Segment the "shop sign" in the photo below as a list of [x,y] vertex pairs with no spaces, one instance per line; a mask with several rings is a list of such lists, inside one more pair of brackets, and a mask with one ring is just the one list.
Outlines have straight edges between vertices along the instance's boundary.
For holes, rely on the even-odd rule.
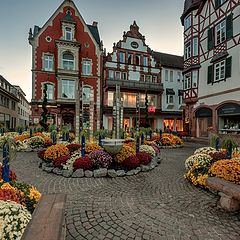
[[238,115],[239,114],[240,116],[240,105],[236,104],[225,104],[224,106],[218,109],[218,116],[234,115]]
[[156,109],[157,108],[153,106],[149,106],[151,107],[148,107],[148,112],[151,113],[155,113]]

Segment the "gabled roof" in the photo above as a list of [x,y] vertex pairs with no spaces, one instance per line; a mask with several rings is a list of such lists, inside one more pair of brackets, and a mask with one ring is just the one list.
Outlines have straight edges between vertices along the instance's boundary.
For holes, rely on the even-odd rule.
[[101,42],[98,29],[97,26],[88,25],[87,23],[87,25],[88,27],[95,40],[98,44],[100,47],[101,43]]
[[204,0],[185,0],[184,4],[184,8],[183,13],[181,17],[181,21],[183,25],[184,23],[183,21],[186,16],[192,11],[196,9],[198,9],[198,8],[203,1]]
[[181,56],[173,55],[154,51],[153,54],[153,56],[156,62],[162,66],[165,67],[181,69],[183,69],[183,57]]

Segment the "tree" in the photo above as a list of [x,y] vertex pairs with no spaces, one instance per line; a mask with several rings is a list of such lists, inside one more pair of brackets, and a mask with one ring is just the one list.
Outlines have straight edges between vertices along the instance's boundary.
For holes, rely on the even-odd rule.
[[43,96],[42,109],[43,111],[41,115],[40,125],[43,127],[44,131],[47,131],[48,130],[47,119],[48,110],[47,109],[47,84],[44,84]]

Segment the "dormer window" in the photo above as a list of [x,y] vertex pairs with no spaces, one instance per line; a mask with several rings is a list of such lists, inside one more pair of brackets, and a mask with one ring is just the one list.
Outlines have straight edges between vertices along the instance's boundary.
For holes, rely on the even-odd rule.
[[68,70],[74,70],[74,56],[70,53],[66,52],[68,53],[64,53],[62,59],[62,63],[63,69]]
[[70,41],[72,41],[73,37],[73,33],[72,28],[68,27],[66,27],[65,30],[65,40]]

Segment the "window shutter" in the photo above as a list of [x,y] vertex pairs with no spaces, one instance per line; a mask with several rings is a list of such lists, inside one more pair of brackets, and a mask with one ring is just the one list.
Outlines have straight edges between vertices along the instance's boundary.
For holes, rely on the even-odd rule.
[[209,65],[211,66],[208,66],[208,76],[207,83],[209,84],[213,82],[213,65]]
[[226,36],[227,40],[231,38],[232,38],[233,34],[233,15],[232,13],[226,17]]
[[208,31],[208,50],[211,50],[214,46],[214,29],[212,28],[211,27]]
[[215,0],[215,9],[217,9],[220,5],[220,0]]
[[232,62],[232,57],[230,57],[226,59],[225,68],[226,69],[225,72],[225,76],[226,78],[230,78],[231,76]]

